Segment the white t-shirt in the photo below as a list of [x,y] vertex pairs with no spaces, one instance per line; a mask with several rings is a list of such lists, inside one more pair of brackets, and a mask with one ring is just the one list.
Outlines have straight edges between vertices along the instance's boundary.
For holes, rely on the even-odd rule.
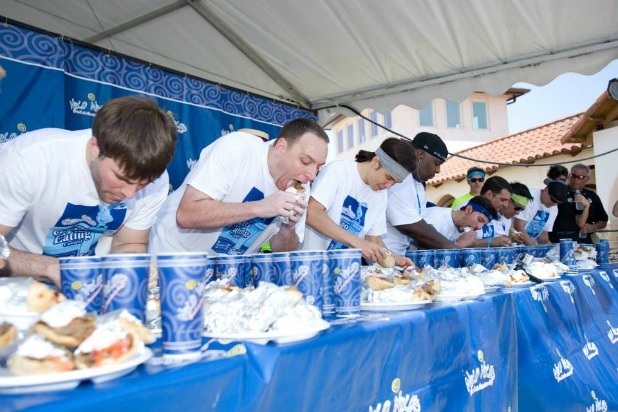
[[403,181],[391,187],[388,191],[388,203],[386,212],[387,222],[387,234],[384,238],[384,242],[390,251],[397,254],[404,255],[410,245],[412,238],[402,233],[393,226],[417,223],[422,220],[426,209],[426,203],[425,190],[421,182],[416,181],[411,174]]
[[[170,195],[160,211],[151,234],[150,251],[154,253],[188,251],[205,251],[211,254],[234,255],[243,254],[275,218],[255,218],[221,228],[211,229],[180,229],[176,222],[176,212],[188,184],[217,201],[225,203],[239,203],[261,200],[277,191],[275,182],[268,169],[267,160],[268,150],[275,141],[263,142],[259,137],[243,132],[234,132],[221,137],[202,150],[199,159],[178,189]],[[304,237],[305,214],[295,226],[300,242]]]
[[[329,163],[320,172],[313,184],[311,196],[326,208],[326,212],[329,218],[349,232],[363,239],[365,235],[380,236],[386,232],[386,221],[385,217],[387,201],[387,194],[386,190],[375,191],[368,185],[363,182],[358,172],[357,163],[349,160],[341,160]],[[323,250],[344,249],[348,246],[324,236],[310,227],[307,227],[303,246],[303,250]]]
[[532,239],[536,239],[540,235],[543,230],[551,232],[555,220],[558,212],[557,206],[546,207],[541,201],[541,189],[530,189],[530,192],[534,199],[530,201],[524,210],[520,212],[516,218],[527,222],[525,229]]
[[452,242],[455,242],[462,233],[457,228],[453,221],[452,214],[453,210],[451,208],[447,208],[435,206],[433,207],[427,208],[424,217],[425,221],[435,227],[436,230]]
[[109,244],[109,238],[123,225],[135,230],[148,230],[154,222],[157,212],[167,196],[169,180],[166,172],[158,179],[136,193],[134,197],[112,206],[100,200],[86,158],[86,146],[92,134],[91,129],[76,131],[47,128],[24,134],[0,146],[0,224],[16,228],[9,237],[10,244],[17,249],[31,253],[48,255],[57,257],[106,253],[96,246],[100,243]]

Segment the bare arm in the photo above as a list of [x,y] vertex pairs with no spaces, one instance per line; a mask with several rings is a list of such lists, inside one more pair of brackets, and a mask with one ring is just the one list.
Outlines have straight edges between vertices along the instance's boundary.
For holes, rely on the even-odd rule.
[[378,261],[383,259],[386,253],[384,245],[379,245],[368,240],[362,239],[355,235],[348,232],[328,217],[326,213],[326,208],[320,203],[312,197],[310,197],[307,213],[307,225],[327,237],[352,248],[361,249],[363,256],[367,259],[373,261]]
[[111,252],[115,254],[122,253],[147,253],[149,230],[136,230],[123,226],[114,234],[112,239]]
[[450,241],[436,230],[435,227],[422,220],[412,224],[410,224],[395,226],[401,232],[414,239],[420,244],[427,248],[435,249],[440,248],[444,249],[451,248],[460,248],[460,246]]
[[537,238],[537,243],[540,244],[544,244],[551,243],[550,239],[549,241],[549,236],[547,231],[543,230],[539,236]]
[[305,210],[298,203],[294,195],[282,191],[278,191],[262,200],[258,201],[239,203],[225,203],[214,199],[189,185],[180,202],[176,217],[178,226],[182,228],[203,229],[212,229],[224,227],[232,224],[246,221],[256,217],[268,218],[281,215],[288,216],[293,209],[300,217]]
[[[60,282],[59,260],[53,257],[29,253],[15,249],[11,247],[9,260],[5,264],[4,269],[0,270],[0,276],[29,277],[43,277],[48,279],[59,286]],[[0,233],[7,237],[12,232],[13,228],[0,225]]]
[[525,229],[525,227],[527,223],[528,222],[517,218],[514,218],[513,225],[514,229],[520,232],[520,236],[522,240],[526,246],[530,246],[537,245],[537,242],[533,239],[530,236]]
[[612,211],[613,216],[618,217],[618,200],[614,203]]
[[[489,246],[494,247],[512,246],[512,241],[509,236],[501,235],[495,237],[491,239]],[[488,245],[487,239],[476,239],[472,245],[472,247],[487,247]]]

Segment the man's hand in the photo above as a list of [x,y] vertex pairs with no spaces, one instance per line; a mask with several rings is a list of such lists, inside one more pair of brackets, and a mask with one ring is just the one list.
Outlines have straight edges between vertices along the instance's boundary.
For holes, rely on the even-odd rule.
[[472,230],[465,232],[458,237],[455,243],[463,248],[469,247],[473,245],[473,244],[476,239],[476,232]]
[[502,235],[500,236],[494,237],[491,242],[491,246],[498,247],[503,247],[510,246],[512,245],[512,241],[508,236]]
[[295,223],[299,221],[302,216],[305,212],[307,207],[307,203],[303,196],[291,194],[283,191],[278,191],[258,202],[257,215],[258,217],[267,218],[278,216],[287,217],[290,221]]
[[382,260],[386,257],[387,252],[383,245],[378,244],[374,242],[358,238],[358,243],[354,244],[353,247],[361,250],[363,257],[367,260],[374,262],[378,262]]
[[580,228],[580,232],[587,233],[585,234],[593,233],[596,231],[595,227],[593,224],[587,223]]

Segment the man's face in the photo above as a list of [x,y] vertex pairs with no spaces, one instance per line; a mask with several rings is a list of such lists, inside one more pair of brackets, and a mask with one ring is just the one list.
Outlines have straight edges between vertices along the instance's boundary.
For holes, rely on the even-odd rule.
[[506,189],[502,189],[502,191],[498,193],[494,193],[494,192],[490,190],[485,193],[485,197],[489,199],[496,210],[503,214],[508,207],[508,203],[511,197],[511,193]]
[[542,204],[546,207],[558,206],[556,205],[560,204],[551,196],[547,187],[545,187],[545,188],[541,190],[541,194],[540,199]]
[[136,192],[144,188],[149,182],[145,180],[141,181],[135,181],[127,178],[121,168],[113,159],[106,157],[99,157],[99,149],[94,138],[89,142],[88,149],[91,155],[89,158],[89,168],[100,200],[109,204],[115,204],[134,197]]
[[480,193],[480,191],[482,187],[484,182],[484,178],[479,174],[475,175],[472,175],[469,179],[468,177],[467,182],[470,188],[470,193]]
[[466,214],[463,224],[458,227],[459,232],[463,232],[465,227],[469,227],[476,231],[480,229],[484,226],[489,223],[488,219],[484,214],[474,210],[471,206],[467,206],[465,210]]
[[505,218],[510,219],[519,214],[525,207],[515,202],[510,198],[508,203],[508,207],[507,208],[502,214]]
[[568,183],[569,188],[573,191],[579,190],[581,191],[587,183],[589,179],[589,177],[585,170],[586,169],[576,169],[570,173]]
[[284,139],[279,139],[276,143],[274,149],[274,158],[272,166],[269,161],[269,170],[274,179],[278,189],[284,190],[290,186],[296,181],[303,183],[308,183],[314,180],[320,167],[324,165],[327,157],[328,145],[325,141],[314,134],[315,133],[308,132],[303,135],[291,145]]
[[417,177],[417,180],[421,182],[425,182],[433,178],[436,174],[440,172],[440,167],[444,162],[440,159],[420,149],[416,149],[417,157],[417,163],[415,173],[415,177]]

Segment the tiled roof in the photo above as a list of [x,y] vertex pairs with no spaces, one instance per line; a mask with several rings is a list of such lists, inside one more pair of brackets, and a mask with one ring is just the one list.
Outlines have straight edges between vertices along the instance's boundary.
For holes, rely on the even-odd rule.
[[[491,141],[456,153],[467,158],[511,164],[524,163],[531,163],[537,160],[560,154],[580,152],[585,145],[581,143],[570,143],[562,144],[561,140],[581,118],[584,114],[578,114],[528,130]],[[473,166],[479,166],[487,172],[491,172],[503,167],[493,163],[482,163],[454,156],[450,156],[448,160],[442,165],[440,173],[427,184],[437,185],[450,180],[460,180],[465,179],[467,170]]]

